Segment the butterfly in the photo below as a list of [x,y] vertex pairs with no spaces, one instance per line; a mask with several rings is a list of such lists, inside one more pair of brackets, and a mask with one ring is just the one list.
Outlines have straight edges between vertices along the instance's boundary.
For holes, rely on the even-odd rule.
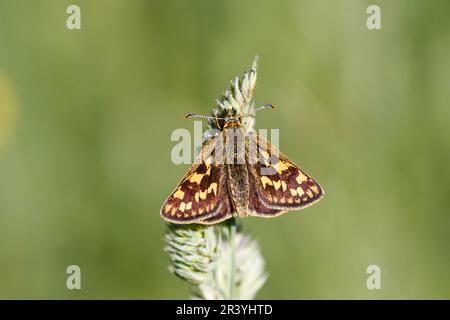
[[274,107],[269,104],[255,110],[251,104],[256,76],[256,66],[247,72],[240,82],[237,78],[231,90],[226,92],[222,101],[218,103],[220,112],[215,111],[211,117],[188,113],[187,117],[201,117],[208,118],[215,132],[204,144],[192,166],[162,206],[160,214],[164,220],[177,224],[188,224],[192,223],[208,225],[215,224],[235,216],[244,217],[250,216],[267,217],[275,217],[291,210],[297,210],[310,206],[322,198],[324,194],[322,187],[310,176],[302,170],[264,138],[252,130],[254,114],[257,110]]
[[[224,121],[221,133],[207,141],[198,155],[194,164],[162,206],[160,215],[167,221],[179,224],[193,223],[204,224],[215,224],[232,217],[236,215],[242,217],[250,216],[271,217],[276,217],[287,211],[301,209],[311,205],[319,200],[324,195],[324,191],[318,183],[274,147],[266,140],[253,131],[247,132],[242,128],[241,119],[232,117]],[[250,151],[251,145],[255,151],[253,157]],[[226,150],[233,150],[230,157]],[[232,161],[227,161],[227,156]]]

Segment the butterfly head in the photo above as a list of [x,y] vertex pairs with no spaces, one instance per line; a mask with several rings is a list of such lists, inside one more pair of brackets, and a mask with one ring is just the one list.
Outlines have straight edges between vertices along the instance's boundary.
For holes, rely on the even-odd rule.
[[226,109],[221,109],[221,112],[218,112],[217,109],[213,110],[211,117],[209,121],[210,126],[219,130],[222,130],[227,128],[231,128],[242,127],[244,122],[244,117],[254,117],[254,114],[244,115],[243,112],[235,108],[228,108]]

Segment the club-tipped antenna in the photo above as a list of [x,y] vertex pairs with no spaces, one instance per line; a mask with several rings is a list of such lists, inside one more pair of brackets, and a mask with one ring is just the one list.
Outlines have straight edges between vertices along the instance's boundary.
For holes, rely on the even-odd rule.
[[[192,113],[187,113],[185,116],[186,119],[191,118],[201,118],[212,119],[216,119],[215,117],[211,116],[198,114]],[[220,117],[219,119],[221,119]]]
[[[264,105],[259,107],[254,110],[254,114],[255,113],[258,111],[265,109],[275,109],[275,107],[271,104],[266,104]],[[255,117],[255,115],[253,114],[247,114],[245,115],[240,116],[242,117]]]
[[275,109],[275,107],[271,104],[266,104],[264,105],[259,107],[255,109],[255,113],[256,112],[263,109]]

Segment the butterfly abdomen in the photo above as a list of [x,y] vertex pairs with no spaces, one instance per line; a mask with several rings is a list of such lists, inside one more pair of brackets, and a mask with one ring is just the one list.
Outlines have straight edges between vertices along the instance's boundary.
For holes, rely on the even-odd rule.
[[249,193],[249,176],[247,166],[246,164],[230,164],[226,166],[227,174],[227,181],[229,196],[233,203],[236,212],[240,217],[244,217],[248,215],[248,207],[250,194]]

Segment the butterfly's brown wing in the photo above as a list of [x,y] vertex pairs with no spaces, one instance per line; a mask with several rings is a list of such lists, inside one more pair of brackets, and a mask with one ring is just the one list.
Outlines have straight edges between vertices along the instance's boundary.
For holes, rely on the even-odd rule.
[[[250,133],[249,138],[250,142],[255,144],[258,151],[258,159],[255,164],[248,163],[250,178],[250,184],[252,189],[249,206],[250,214],[252,215],[270,217],[279,215],[289,210],[297,210],[311,205],[321,199],[324,194],[323,190],[319,184],[284,155],[277,150],[267,141],[255,133]],[[271,157],[275,152],[277,160]]]
[[210,225],[215,224],[223,221],[232,217],[235,210],[231,200],[228,196],[224,197],[224,198],[220,208],[216,213],[208,218],[201,220],[195,222],[199,224]]
[[224,170],[224,165],[213,161],[215,144],[214,139],[210,139],[204,146],[194,164],[182,179],[177,187],[167,199],[163,205],[160,213],[162,218],[170,222],[179,224],[196,223],[212,224],[225,219],[230,213],[229,199],[227,194]]

